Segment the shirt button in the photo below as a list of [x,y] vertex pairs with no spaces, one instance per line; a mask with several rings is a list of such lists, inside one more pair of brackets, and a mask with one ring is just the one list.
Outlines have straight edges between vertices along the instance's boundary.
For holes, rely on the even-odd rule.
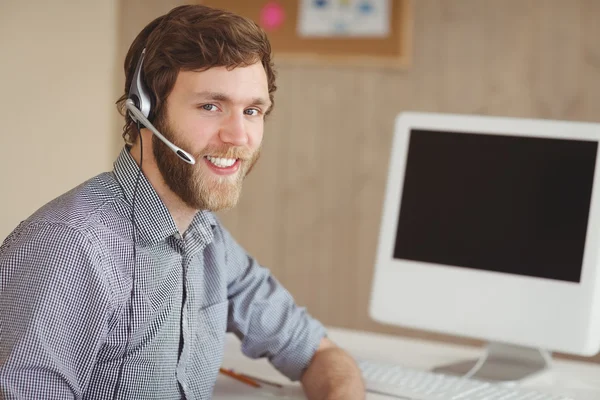
[[175,238],[180,240],[181,238],[181,234],[178,232],[174,234],[174,236]]

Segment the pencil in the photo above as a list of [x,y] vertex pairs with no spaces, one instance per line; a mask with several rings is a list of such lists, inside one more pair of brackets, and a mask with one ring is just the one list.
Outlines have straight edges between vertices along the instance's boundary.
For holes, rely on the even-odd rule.
[[260,388],[261,386],[257,382],[250,378],[236,373],[234,371],[225,369],[220,367],[219,372],[239,381],[246,384],[256,388]]
[[241,373],[241,375],[260,383],[262,383],[268,385],[275,386],[273,387],[283,388],[283,385],[273,382],[268,381],[263,379],[248,375],[244,373]]

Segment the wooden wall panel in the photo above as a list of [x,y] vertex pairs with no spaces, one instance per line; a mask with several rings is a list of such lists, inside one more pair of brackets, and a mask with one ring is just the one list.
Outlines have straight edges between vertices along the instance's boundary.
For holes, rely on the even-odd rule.
[[420,0],[415,2],[413,65],[407,72],[370,68],[280,67],[276,108],[266,128],[264,157],[246,183],[240,208],[222,216],[224,222],[251,253],[268,266],[310,312],[329,325],[472,344],[480,342],[420,331],[384,326],[374,322],[368,317],[368,303],[394,118],[402,110],[450,112],[505,116],[551,118],[571,120],[600,121],[600,48],[596,38],[600,37],[600,2],[548,0],[544,2],[513,0],[498,2],[483,2],[476,0]]
[[[246,180],[241,202],[236,209],[221,214],[222,220],[243,246],[274,274],[309,312],[329,325],[457,342],[479,344],[475,341],[414,330],[384,326],[371,321],[368,315],[369,296],[394,118],[398,112],[405,110],[468,113],[503,116],[551,118],[600,122],[600,2],[593,0],[560,1],[510,0],[491,2],[476,0],[420,0],[414,2],[413,66],[405,71],[371,68],[344,68],[287,66],[280,67],[275,109],[267,123],[261,160]],[[142,7],[141,1],[123,0],[129,9]],[[169,9],[168,0],[144,7]]]

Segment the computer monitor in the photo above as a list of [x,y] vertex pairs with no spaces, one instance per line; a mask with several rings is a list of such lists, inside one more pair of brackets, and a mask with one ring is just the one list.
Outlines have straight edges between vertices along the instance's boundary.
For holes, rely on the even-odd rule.
[[[429,113],[402,113],[396,119],[371,296],[370,316],[382,323],[483,340],[490,343],[486,360],[479,360],[476,377],[493,380],[518,380],[547,366],[549,352],[556,351],[585,356],[597,354],[600,348],[600,183],[598,142],[600,138],[600,124],[575,122]],[[462,374],[473,370],[475,359],[438,369],[449,373]]]

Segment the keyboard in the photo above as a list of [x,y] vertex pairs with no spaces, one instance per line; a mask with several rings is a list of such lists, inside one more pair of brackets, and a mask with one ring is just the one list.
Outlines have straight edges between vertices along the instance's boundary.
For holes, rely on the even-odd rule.
[[356,360],[362,372],[367,391],[401,399],[422,400],[577,400],[573,398],[560,395],[543,393],[535,390],[495,383],[487,382],[471,378],[467,379],[428,371],[424,371],[389,363],[370,360]]

